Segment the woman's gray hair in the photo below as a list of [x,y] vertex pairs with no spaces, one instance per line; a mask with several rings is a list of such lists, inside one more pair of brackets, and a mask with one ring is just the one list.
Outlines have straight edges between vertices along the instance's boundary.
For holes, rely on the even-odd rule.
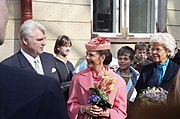
[[173,57],[174,55],[174,51],[176,47],[176,42],[174,38],[171,34],[165,33],[155,33],[155,34],[150,36],[150,45],[154,44],[155,43],[161,44],[162,46],[166,48],[169,52],[169,57]]
[[19,37],[20,40],[25,37],[31,37],[34,31],[34,30],[38,29],[39,30],[44,34],[45,34],[46,30],[44,26],[41,24],[35,21],[31,20],[26,20],[22,25],[20,28]]

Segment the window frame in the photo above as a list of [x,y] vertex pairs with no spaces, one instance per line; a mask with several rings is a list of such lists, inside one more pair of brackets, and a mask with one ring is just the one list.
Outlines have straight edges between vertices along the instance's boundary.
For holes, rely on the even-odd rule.
[[[90,7],[91,5],[91,28],[92,34],[93,34],[103,37],[115,37],[122,36],[122,28],[126,26],[129,28],[129,4],[130,3],[129,0],[113,0],[113,32],[109,33],[105,32],[94,32],[93,29],[93,0],[91,0]],[[155,16],[154,20],[155,19],[154,28],[154,32],[155,34],[156,32],[156,24],[158,20],[158,0],[155,0]],[[148,37],[152,34],[154,33],[130,33],[129,33],[129,29],[128,30],[129,35],[135,37]],[[119,12],[120,9],[121,13]],[[149,1],[151,0],[147,0]],[[119,3],[120,1],[120,5]],[[120,13],[120,15],[118,14]],[[120,32],[119,30],[120,28]],[[119,18],[120,17],[120,20]]]

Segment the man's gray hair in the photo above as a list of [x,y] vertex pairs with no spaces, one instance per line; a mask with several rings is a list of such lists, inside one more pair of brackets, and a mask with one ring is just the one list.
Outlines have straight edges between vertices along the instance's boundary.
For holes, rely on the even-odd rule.
[[34,30],[38,29],[39,30],[44,34],[46,33],[46,31],[45,27],[41,24],[35,21],[31,20],[26,20],[22,25],[20,28],[19,37],[20,40],[25,37],[31,37],[32,33],[33,35]]

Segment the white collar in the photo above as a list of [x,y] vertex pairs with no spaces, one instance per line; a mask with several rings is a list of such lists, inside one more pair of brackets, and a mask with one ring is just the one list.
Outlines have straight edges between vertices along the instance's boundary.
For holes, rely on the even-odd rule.
[[33,67],[34,67],[34,61],[37,60],[41,63],[41,61],[39,55],[35,58],[34,58],[28,54],[21,48],[21,52],[26,58]]

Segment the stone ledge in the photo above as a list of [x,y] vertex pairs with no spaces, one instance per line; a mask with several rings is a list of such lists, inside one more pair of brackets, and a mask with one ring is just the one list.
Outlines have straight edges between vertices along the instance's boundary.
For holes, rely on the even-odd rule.
[[110,42],[113,44],[136,44],[138,42],[142,42],[149,43],[149,38],[147,37],[142,38],[141,36],[141,38],[137,37],[109,37]]

